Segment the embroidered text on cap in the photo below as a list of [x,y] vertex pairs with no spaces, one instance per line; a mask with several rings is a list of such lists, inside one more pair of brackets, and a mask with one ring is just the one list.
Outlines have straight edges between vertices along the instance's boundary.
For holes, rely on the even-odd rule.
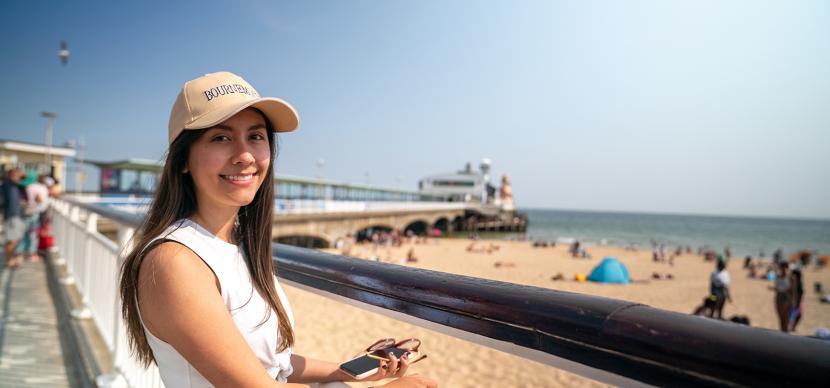
[[243,93],[255,98],[259,97],[259,95],[256,91],[252,89],[239,84],[226,84],[203,91],[203,92],[207,99],[207,101],[211,101],[212,99],[223,95],[235,93]]

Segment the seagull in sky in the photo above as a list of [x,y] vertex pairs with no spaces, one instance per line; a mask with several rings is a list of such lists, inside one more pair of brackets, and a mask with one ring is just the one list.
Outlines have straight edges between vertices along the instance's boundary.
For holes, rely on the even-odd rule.
[[58,51],[58,55],[61,60],[62,65],[64,65],[64,66],[68,63],[69,53],[68,47],[66,41],[61,41],[60,50]]

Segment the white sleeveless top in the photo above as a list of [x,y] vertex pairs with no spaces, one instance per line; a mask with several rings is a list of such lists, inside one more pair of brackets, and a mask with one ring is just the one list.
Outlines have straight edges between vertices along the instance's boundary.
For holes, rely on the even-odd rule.
[[[199,256],[212,270],[218,278],[221,288],[221,295],[237,327],[262,365],[270,376],[280,382],[285,383],[287,378],[293,371],[290,361],[291,348],[279,352],[277,347],[279,338],[277,314],[272,311],[268,320],[259,326],[263,319],[269,306],[253,287],[247,265],[241,248],[220,239],[196,223],[187,218],[176,222],[153,240],[166,239],[178,242],[186,246]],[[157,338],[148,330],[142,321],[146,337],[155,358],[162,379],[166,387],[213,387],[210,383],[179,353],[169,344]],[[294,325],[293,313],[286,297],[276,277],[274,277],[276,290],[292,326]]]

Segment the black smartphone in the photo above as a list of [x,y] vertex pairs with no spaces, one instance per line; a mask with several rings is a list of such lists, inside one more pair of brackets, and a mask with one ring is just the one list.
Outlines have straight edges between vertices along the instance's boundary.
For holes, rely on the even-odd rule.
[[[357,379],[362,379],[376,373],[378,368],[380,367],[380,360],[379,360],[368,355],[363,355],[346,362],[340,365],[340,369]],[[402,357],[407,351],[403,349],[395,348],[392,348],[374,352],[373,355],[385,358],[389,353],[394,354],[396,358]]]

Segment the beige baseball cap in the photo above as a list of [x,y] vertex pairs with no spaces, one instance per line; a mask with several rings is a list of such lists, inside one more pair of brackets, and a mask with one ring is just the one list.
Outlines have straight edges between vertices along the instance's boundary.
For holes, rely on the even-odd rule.
[[172,108],[169,120],[169,134],[168,144],[172,144],[182,131],[187,130],[209,128],[222,122],[248,107],[257,108],[265,114],[272,124],[276,132],[289,132],[295,130],[299,124],[298,114],[292,106],[279,98],[261,97],[251,85],[239,76],[225,71],[208,74],[185,83]]

